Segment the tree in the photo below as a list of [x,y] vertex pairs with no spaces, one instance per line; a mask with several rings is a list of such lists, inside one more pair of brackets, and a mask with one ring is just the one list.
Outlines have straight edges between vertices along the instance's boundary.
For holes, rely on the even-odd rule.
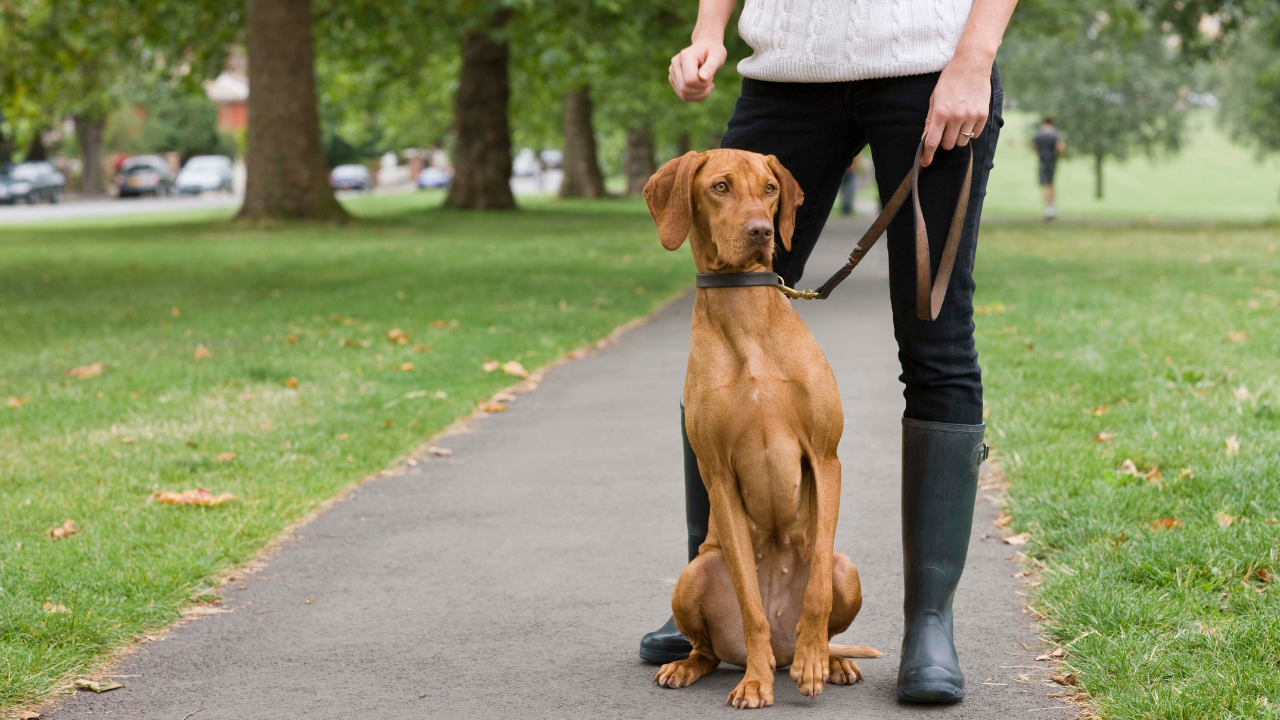
[[312,38],[311,0],[249,0],[247,23],[248,73],[250,86],[246,193],[238,218],[244,220],[344,220],[347,216],[328,184],[317,107]]
[[504,30],[512,18],[512,10],[499,8],[490,15],[486,24],[469,29],[462,40],[460,77],[455,100],[455,173],[444,206],[456,209],[515,209],[516,205],[510,188],[511,168],[511,135],[509,117],[509,46]]
[[1244,34],[1228,65],[1228,87],[1223,100],[1222,117],[1234,139],[1253,146],[1260,156],[1280,152],[1280,15],[1257,23]]
[[1186,109],[1180,98],[1185,69],[1157,33],[1148,33],[1127,46],[1106,40],[1096,30],[1088,30],[1067,41],[1056,37],[1034,39],[1008,39],[1001,49],[999,62],[1009,96],[1016,99],[1020,107],[1053,116],[1066,137],[1069,154],[1083,154],[1094,158],[1096,198],[1101,199],[1104,193],[1103,174],[1105,159],[1125,160],[1136,150],[1153,157],[1162,152],[1175,152],[1181,147]]
[[576,197],[599,198],[607,196],[598,158],[590,86],[584,85],[565,93],[563,103],[564,122],[563,177],[559,193],[562,198]]

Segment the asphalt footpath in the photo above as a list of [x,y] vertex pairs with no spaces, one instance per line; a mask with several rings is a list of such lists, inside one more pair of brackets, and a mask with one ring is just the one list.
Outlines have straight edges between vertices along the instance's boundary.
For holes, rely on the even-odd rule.
[[[299,531],[258,571],[228,586],[222,612],[188,622],[158,641],[142,644],[115,666],[114,679],[127,687],[100,695],[82,691],[45,714],[54,718],[138,717],[147,720],[210,720],[397,718],[706,718],[739,712],[723,703],[743,671],[726,665],[685,690],[662,689],[650,683],[657,668],[638,659],[638,639],[668,618],[670,594],[686,555],[678,405],[687,358],[692,291],[619,338],[617,344],[551,370],[538,389],[440,444],[454,451],[400,475],[369,482]],[[864,593],[863,612],[838,642],[871,645],[889,654],[859,662],[867,681],[853,686],[829,686],[815,702],[797,693],[785,670],[778,674],[770,717],[1066,719],[1076,713],[1053,699],[1024,600],[1012,547],[999,541],[994,504],[980,497],[966,571],[955,602],[957,646],[968,680],[967,699],[956,707],[900,705],[893,695],[903,621],[899,489],[901,390],[890,316],[886,254],[881,244],[827,302],[796,303],[834,369],[844,402],[843,495],[836,544],[860,569]],[[866,222],[833,220],[809,265],[817,282],[839,266]]]

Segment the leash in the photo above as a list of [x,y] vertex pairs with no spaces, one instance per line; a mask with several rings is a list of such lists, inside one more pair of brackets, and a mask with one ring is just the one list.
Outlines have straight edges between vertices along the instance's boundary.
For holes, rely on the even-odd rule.
[[775,286],[786,296],[793,299],[826,299],[835,287],[848,277],[875,244],[901,209],[908,195],[912,195],[916,229],[917,289],[917,316],[923,320],[936,320],[940,312],[952,274],[966,217],[973,172],[973,148],[969,145],[969,158],[966,173],[943,250],[936,277],[932,282],[928,238],[920,202],[918,187],[921,155],[924,145],[923,137],[916,150],[911,171],[903,180],[870,227],[857,243],[844,266],[815,290],[797,290],[786,286],[780,276],[772,272],[721,273],[697,273],[696,287],[709,288],[760,286]]

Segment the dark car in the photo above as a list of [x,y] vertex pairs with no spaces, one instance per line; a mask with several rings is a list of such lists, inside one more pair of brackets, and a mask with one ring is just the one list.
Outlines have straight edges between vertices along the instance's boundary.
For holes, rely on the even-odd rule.
[[368,190],[372,188],[371,175],[365,166],[357,164],[344,164],[334,168],[330,175],[330,185],[336,190]]
[[65,190],[65,176],[56,169],[50,162],[36,161],[5,165],[0,168],[0,203],[13,204],[22,200],[32,205],[42,200],[52,203],[58,202]]
[[152,195],[156,197],[167,196],[174,192],[174,181],[171,169],[165,160],[157,156],[135,156],[128,158],[122,165],[116,179],[119,190],[119,197],[130,197],[146,195]]

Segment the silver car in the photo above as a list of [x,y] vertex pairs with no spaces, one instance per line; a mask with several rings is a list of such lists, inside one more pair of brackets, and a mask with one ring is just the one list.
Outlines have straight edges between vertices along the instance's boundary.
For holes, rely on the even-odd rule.
[[224,190],[230,192],[232,189],[233,175],[231,158],[219,155],[203,155],[190,158],[179,173],[175,182],[178,192],[185,194],[197,194],[208,191]]

